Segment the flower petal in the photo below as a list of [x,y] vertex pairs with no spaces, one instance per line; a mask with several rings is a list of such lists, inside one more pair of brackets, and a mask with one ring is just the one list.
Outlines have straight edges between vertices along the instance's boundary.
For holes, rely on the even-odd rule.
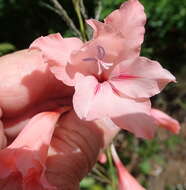
[[61,66],[63,65],[58,66],[54,66],[56,65],[50,67],[50,71],[54,74],[57,79],[61,81],[65,84],[69,86],[74,86],[75,84],[74,78],[75,74],[75,72],[73,68],[71,68],[71,65],[70,67],[68,63],[66,66]]
[[159,125],[161,127],[166,129],[172,132],[173,133],[178,134],[180,130],[180,126],[179,122],[171,117],[165,113],[157,109],[151,109],[151,113],[153,118],[156,120],[158,126]]
[[67,81],[66,84],[72,84],[74,87],[75,83],[75,77],[77,73],[85,76],[89,75],[93,75],[97,73],[98,68],[95,57],[97,53],[97,48],[95,44],[91,44],[88,42],[87,41],[78,51],[74,51],[71,55],[71,61],[70,63],[66,65],[65,69],[66,73],[69,76],[65,76],[67,80],[64,80],[64,82]]
[[[75,93],[73,98],[73,102],[74,108],[77,114],[81,119],[90,120],[101,119],[99,118],[109,117],[121,128],[128,130],[131,132],[135,133],[136,136],[146,138],[152,138],[154,131],[154,124],[150,116],[149,117],[151,104],[148,100],[142,100],[138,101],[124,97],[120,97],[114,90],[108,82],[100,83],[97,80],[97,79],[91,76],[86,77],[80,77],[77,82],[75,88]],[[140,122],[138,123],[135,122]]]
[[88,77],[80,77],[76,79],[75,93],[73,99],[73,104],[76,112],[81,119],[92,120],[98,119],[106,117],[118,117],[123,115],[124,114],[135,113],[139,112],[146,113],[150,111],[150,106],[148,102],[146,101],[138,101],[131,99],[120,97],[114,90],[108,82],[100,83],[99,83],[95,77],[91,76],[86,76]]
[[105,22],[107,24],[111,25],[111,27],[118,29],[121,33],[125,39],[125,51],[123,52],[127,58],[129,53],[130,57],[136,56],[139,56],[142,42],[143,44],[145,30],[144,26],[146,22],[146,16],[145,14],[143,5],[137,0],[128,0],[128,1],[122,4],[120,8],[121,9],[116,10],[106,17]]
[[146,15],[145,15],[143,6],[140,4],[138,0],[130,0],[124,3],[123,3],[120,9],[113,11],[110,15],[106,17],[105,22],[106,23],[102,23],[93,19],[88,20],[87,23],[93,28],[94,32],[93,38],[97,40],[105,48],[107,52],[111,52],[111,51],[118,56],[117,61],[120,61],[124,59],[127,59],[139,56],[142,42],[143,42],[144,38],[145,29],[144,26],[146,22]]
[[44,175],[45,169],[45,162],[47,157],[48,149],[53,133],[56,123],[61,113],[62,112],[66,111],[65,109],[54,112],[46,112],[40,113],[33,117],[27,125],[21,132],[11,145],[6,148],[0,152],[0,189],[4,190],[8,190],[8,185],[3,183],[5,182],[13,184],[21,183],[23,189],[31,190],[34,187],[35,190],[47,189],[48,190],[55,190],[56,188],[50,185]]
[[52,34],[44,37],[40,37],[33,42],[30,46],[31,50],[33,48],[40,49],[46,61],[47,62],[51,62],[55,65],[66,65],[70,58],[71,53],[75,50],[78,50],[82,45],[83,44],[81,40],[77,38],[62,38],[62,36],[58,33],[56,34]]
[[118,177],[119,178],[118,181],[118,190],[145,190],[137,181],[127,170],[122,163],[119,158],[113,145],[111,145],[111,151],[114,162],[116,166]]
[[119,61],[120,61],[125,58],[125,59],[128,58],[133,57],[133,52],[130,48],[126,42],[127,39],[123,37],[121,33],[116,30],[117,29],[108,24],[103,23],[93,19],[89,19],[91,20],[87,20],[87,22],[94,30],[93,40],[88,43],[101,46],[105,49],[106,55],[104,60],[105,62],[116,63]]
[[72,55],[71,56],[71,63],[67,65],[68,69],[67,69],[71,75],[71,78],[74,78],[74,73],[78,71],[79,72],[85,76],[92,75],[99,75],[100,68],[99,67],[98,60],[103,62],[105,63],[109,63],[112,65],[117,61],[119,54],[119,53],[123,51],[123,45],[121,35],[113,31],[112,27],[108,25],[107,27],[102,23],[93,19],[86,21],[93,26],[94,25],[100,29],[98,38],[91,40],[83,45],[82,48],[77,51],[74,51]]
[[65,67],[70,60],[70,57],[73,51],[80,49],[83,44],[83,43],[80,39],[76,38],[62,38],[62,36],[58,33],[56,34],[52,34],[45,37],[41,37],[35,40],[30,46],[31,49],[35,48],[40,49],[45,60],[49,65],[52,72],[53,72],[57,79],[64,81],[67,83],[73,85],[71,84],[71,80],[68,75],[68,74],[65,69]]
[[156,129],[156,124],[153,118],[149,115],[145,113],[134,113],[132,114],[128,114],[120,117],[114,118],[112,119],[115,124],[119,127],[124,129],[132,133],[137,137],[145,139],[152,139],[154,136]]
[[138,57],[138,58],[127,60],[120,63],[115,67],[110,76],[110,82],[116,89],[124,94],[133,98],[147,98],[157,94],[170,82],[173,81],[175,82],[175,78],[170,72],[165,69],[163,69],[159,63],[155,61],[150,60],[144,57]]

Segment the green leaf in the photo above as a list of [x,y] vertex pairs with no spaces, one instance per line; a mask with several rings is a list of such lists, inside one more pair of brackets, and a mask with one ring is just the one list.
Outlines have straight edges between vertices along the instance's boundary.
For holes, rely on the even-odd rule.
[[87,177],[85,178],[81,181],[80,186],[82,188],[88,188],[95,184],[95,180],[94,179],[90,177]]
[[142,173],[143,172],[145,174],[149,174],[149,173],[151,170],[151,165],[149,161],[148,160],[144,160],[146,161],[141,162],[139,166]]
[[11,52],[16,50],[16,48],[13,44],[7,43],[0,43],[0,55],[4,55],[3,54]]

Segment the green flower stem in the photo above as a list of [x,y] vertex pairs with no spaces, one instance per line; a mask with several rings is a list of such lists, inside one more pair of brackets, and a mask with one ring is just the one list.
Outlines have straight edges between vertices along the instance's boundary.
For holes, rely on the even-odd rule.
[[109,184],[111,184],[111,182],[109,178],[107,177],[100,171],[95,167],[94,169],[93,167],[93,172],[96,172],[94,173],[100,177],[100,179],[101,179],[105,180],[103,181]]
[[76,13],[79,21],[80,27],[80,29],[81,35],[84,41],[88,40],[87,39],[87,37],[85,27],[81,13],[80,4],[80,0],[72,0]]
[[100,19],[101,12],[103,7],[102,6],[102,1],[101,0],[97,0],[95,11],[95,19],[98,20]]
[[70,17],[67,12],[63,7],[58,1],[59,0],[50,0],[50,2],[55,6],[53,7],[46,3],[42,2],[40,3],[49,9],[53,11],[61,17],[72,30],[77,36],[81,37],[81,33],[80,32],[76,27],[73,21]]
[[86,12],[86,8],[84,4],[84,1],[82,0],[80,0],[80,8],[82,15],[84,18],[84,19],[88,19],[88,16]]
[[109,172],[111,177],[112,185],[112,189],[115,190],[117,189],[117,185],[115,175],[115,171],[112,159],[111,150],[109,146],[107,149],[107,154],[109,166]]

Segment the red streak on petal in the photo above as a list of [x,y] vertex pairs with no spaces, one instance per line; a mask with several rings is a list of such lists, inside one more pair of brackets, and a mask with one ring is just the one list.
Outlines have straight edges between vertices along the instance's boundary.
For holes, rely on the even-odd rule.
[[141,78],[139,76],[131,75],[119,74],[121,75],[115,76],[111,79],[118,80],[128,79],[132,79]]
[[94,94],[95,95],[98,93],[101,87],[102,86],[98,83],[96,86]]
[[113,92],[118,96],[120,96],[120,91],[119,93],[118,88],[117,90],[113,84],[109,82],[109,83],[111,87]]

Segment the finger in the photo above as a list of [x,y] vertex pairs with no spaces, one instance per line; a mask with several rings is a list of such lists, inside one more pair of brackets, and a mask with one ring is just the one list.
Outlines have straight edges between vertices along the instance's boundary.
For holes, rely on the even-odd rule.
[[83,177],[87,175],[94,165],[96,163],[98,155],[104,147],[113,137],[118,132],[118,128],[117,128],[110,123],[110,126],[108,126],[109,122],[105,125],[104,121],[98,122],[86,122],[79,119],[73,111],[69,113],[62,117],[54,133],[46,165],[47,167],[46,175],[50,183],[55,186],[59,189],[68,190],[74,190],[79,189],[79,183]]
[[4,128],[4,130],[7,136],[10,140],[10,141],[15,138],[26,125],[30,120],[32,117],[38,113],[52,110],[56,109],[60,107],[67,106],[72,106],[71,97],[67,97],[65,98],[57,98],[46,101],[41,103],[37,105],[35,105],[23,114],[15,118],[3,118]]
[[36,115],[32,118],[28,124],[17,137],[11,145],[1,151],[0,152],[0,189],[3,190],[17,189],[21,190],[25,189],[26,190],[30,189],[34,190],[55,189],[55,187],[52,187],[47,181],[44,175],[45,167],[44,165],[47,157],[48,150],[54,129],[55,129],[56,123],[61,114],[69,110],[69,107],[63,107],[63,108],[48,112],[43,112]]
[[64,85],[55,78],[50,72],[46,63],[44,63],[43,58],[41,54],[38,50],[23,50],[1,57],[0,58],[0,106],[3,110],[3,116],[7,118],[14,117],[23,114],[32,105],[53,97],[63,97],[69,95],[72,89]]

